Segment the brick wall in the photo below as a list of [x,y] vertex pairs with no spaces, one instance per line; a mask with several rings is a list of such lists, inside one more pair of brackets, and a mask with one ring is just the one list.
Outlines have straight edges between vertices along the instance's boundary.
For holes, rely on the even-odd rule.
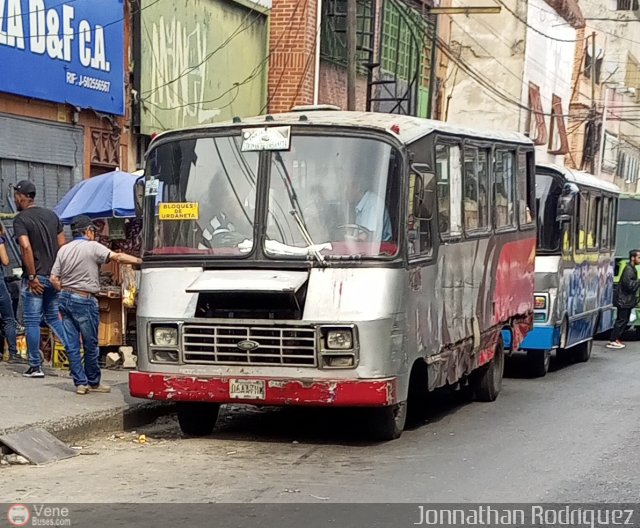
[[292,106],[313,103],[317,25],[316,16],[317,0],[274,0],[270,16],[268,102],[268,111],[272,113],[288,111]]
[[[338,106],[343,110],[347,110],[347,95],[346,70],[345,68],[327,61],[321,61],[320,70],[319,97],[319,104],[329,104]],[[356,94],[356,110],[363,111],[366,109],[366,100],[367,80],[365,76],[358,75],[357,79]]]

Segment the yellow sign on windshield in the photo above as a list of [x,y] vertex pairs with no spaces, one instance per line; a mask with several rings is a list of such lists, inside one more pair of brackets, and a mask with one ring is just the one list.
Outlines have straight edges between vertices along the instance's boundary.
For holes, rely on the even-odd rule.
[[196,202],[190,202],[188,203],[159,203],[159,220],[199,220],[199,204]]

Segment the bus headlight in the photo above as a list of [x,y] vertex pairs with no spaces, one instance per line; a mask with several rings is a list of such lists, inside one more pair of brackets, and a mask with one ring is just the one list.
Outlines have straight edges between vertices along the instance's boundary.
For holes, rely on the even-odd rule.
[[155,327],[153,330],[153,339],[154,345],[168,347],[173,347],[177,346],[178,342],[178,329],[174,327]]
[[547,300],[546,296],[540,295],[535,295],[534,298],[534,309],[537,310],[543,310],[547,308]]
[[341,329],[339,330],[328,330],[326,336],[326,348],[332,350],[348,350],[352,349],[354,344],[353,339],[353,333],[351,329]]

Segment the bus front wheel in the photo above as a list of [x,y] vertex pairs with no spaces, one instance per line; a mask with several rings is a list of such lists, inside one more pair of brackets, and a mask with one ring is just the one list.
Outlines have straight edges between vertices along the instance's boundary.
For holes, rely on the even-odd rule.
[[369,414],[368,418],[370,434],[371,438],[376,441],[388,441],[396,439],[400,437],[404,429],[407,416],[407,401],[393,405],[369,409]]
[[481,367],[472,374],[471,380],[473,385],[476,398],[478,401],[491,402],[495,400],[501,390],[505,363],[503,342],[501,339],[497,344],[494,357],[488,364]]
[[182,432],[186,435],[195,437],[206,436],[211,434],[216,424],[220,408],[220,404],[215,404],[200,402],[179,402],[177,408],[177,413],[179,425]]
[[529,350],[527,353],[527,357],[528,369],[531,376],[536,377],[544,377],[549,370],[551,359],[551,352],[548,350]]

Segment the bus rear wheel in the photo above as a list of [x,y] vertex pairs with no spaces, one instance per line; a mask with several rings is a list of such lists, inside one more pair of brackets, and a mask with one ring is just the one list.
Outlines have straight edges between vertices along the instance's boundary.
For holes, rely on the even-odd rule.
[[471,379],[477,401],[490,402],[495,401],[501,390],[505,364],[504,349],[501,338],[496,347],[494,358],[488,364],[481,367],[472,374]]
[[591,356],[593,342],[591,339],[573,347],[573,352],[575,362],[588,362]]
[[388,441],[396,439],[400,437],[404,429],[407,417],[407,401],[388,406],[368,409],[369,413],[368,419],[370,435],[371,439],[377,441]]
[[529,350],[527,353],[528,370],[531,376],[536,378],[543,377],[548,373],[551,360],[551,351],[547,350]]
[[212,433],[217,421],[220,405],[201,402],[179,402],[177,408],[177,413],[179,425],[182,432],[186,435],[195,437],[206,436]]

